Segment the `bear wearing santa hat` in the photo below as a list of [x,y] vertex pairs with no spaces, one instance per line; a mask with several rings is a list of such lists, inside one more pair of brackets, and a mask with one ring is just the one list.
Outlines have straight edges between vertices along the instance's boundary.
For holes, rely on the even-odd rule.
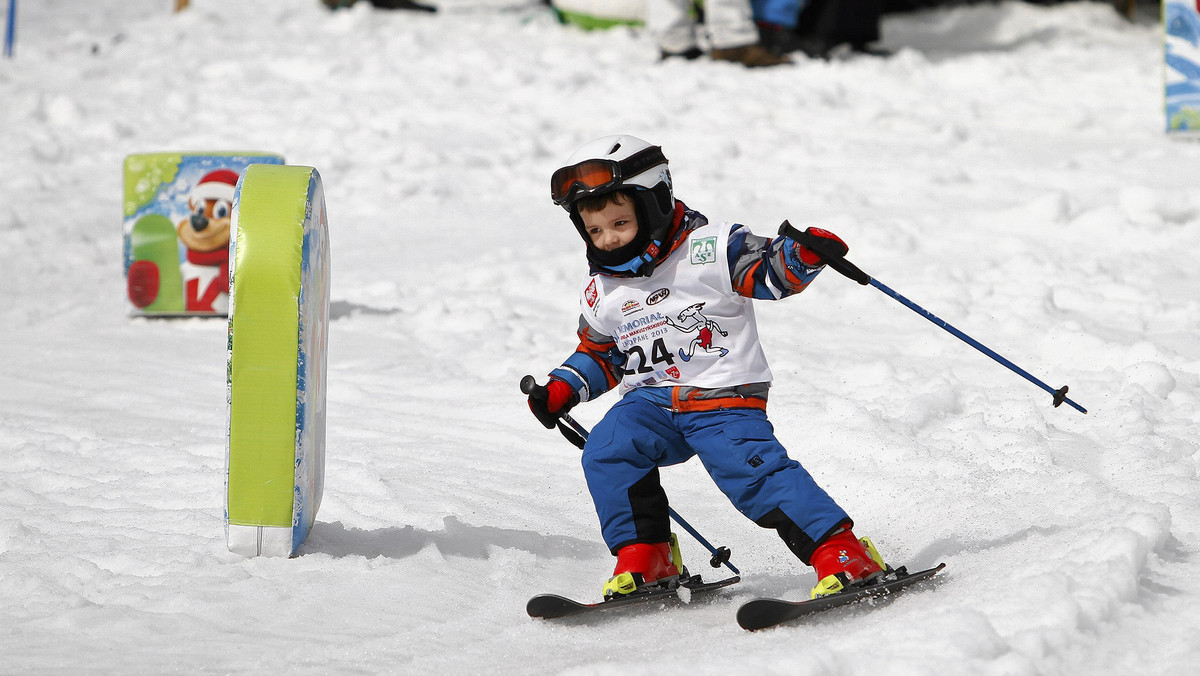
[[228,313],[228,254],[234,193],[239,174],[229,169],[220,169],[205,174],[191,192],[188,199],[189,217],[179,222],[177,230],[179,238],[186,248],[186,261],[181,265],[186,310],[190,312]]

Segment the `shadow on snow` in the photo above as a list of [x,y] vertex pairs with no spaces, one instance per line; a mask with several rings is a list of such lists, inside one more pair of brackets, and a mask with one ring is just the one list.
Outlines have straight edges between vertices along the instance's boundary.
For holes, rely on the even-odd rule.
[[340,522],[315,524],[306,542],[300,549],[300,554],[323,553],[339,558],[349,556],[403,558],[413,555],[432,544],[444,555],[462,556],[483,559],[489,558],[489,548],[518,549],[542,557],[584,559],[603,556],[607,553],[602,544],[595,541],[562,536],[548,536],[537,532],[488,526],[475,526],[463,523],[453,516],[446,516],[443,531],[427,531],[410,526],[381,528],[372,530],[348,528]]

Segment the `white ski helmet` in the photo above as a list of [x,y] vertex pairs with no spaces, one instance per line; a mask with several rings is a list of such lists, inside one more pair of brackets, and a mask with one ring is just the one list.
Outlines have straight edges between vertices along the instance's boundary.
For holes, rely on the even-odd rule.
[[[663,245],[672,225],[675,207],[668,162],[659,147],[630,135],[613,135],[598,139],[578,148],[552,176],[551,195],[554,202],[567,210],[577,230],[587,245],[588,261],[611,271],[630,274],[648,274]],[[593,246],[575,204],[581,197],[606,194],[621,190],[631,195],[638,218],[639,230],[633,242],[612,251],[602,251]]]

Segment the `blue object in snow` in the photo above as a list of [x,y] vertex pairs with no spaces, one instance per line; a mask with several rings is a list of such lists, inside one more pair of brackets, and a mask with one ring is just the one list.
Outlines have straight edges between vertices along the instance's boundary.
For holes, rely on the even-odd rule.
[[4,53],[7,58],[11,58],[13,54],[13,49],[15,41],[16,8],[17,0],[9,0],[4,45]]

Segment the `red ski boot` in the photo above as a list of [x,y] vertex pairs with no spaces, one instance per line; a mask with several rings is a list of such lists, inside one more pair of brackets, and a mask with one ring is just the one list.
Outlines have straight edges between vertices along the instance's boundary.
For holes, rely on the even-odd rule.
[[618,559],[612,576],[604,586],[604,598],[626,595],[648,586],[659,586],[670,587],[678,583],[683,566],[675,534],[671,534],[670,541],[650,544],[638,543],[622,547],[617,554]]
[[810,563],[816,570],[819,581],[810,594],[812,599],[840,592],[849,586],[863,586],[883,574],[888,568],[868,537],[858,540],[848,527],[829,537],[817,547],[811,558]]

